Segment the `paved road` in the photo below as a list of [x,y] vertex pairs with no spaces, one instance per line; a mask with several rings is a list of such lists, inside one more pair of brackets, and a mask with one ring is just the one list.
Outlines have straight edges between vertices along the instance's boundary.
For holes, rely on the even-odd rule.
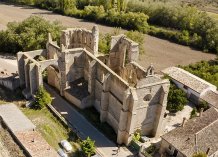
[[81,136],[81,138],[85,139],[88,135],[91,139],[95,140],[95,143],[97,147],[98,151],[100,151],[100,153],[106,157],[110,157],[115,156],[124,157],[133,156],[128,150],[124,150],[122,147],[118,155],[116,154],[117,146],[111,141],[107,138],[93,126],[80,114],[65,100],[58,94],[52,89],[47,86],[46,87],[47,89],[51,94],[54,98],[54,99],[52,102],[53,107],[59,112],[65,112],[69,113],[62,116],[65,117],[68,122],[74,126]]
[[[203,60],[207,60],[214,59],[216,55],[205,53],[200,52],[202,51],[197,51],[190,48],[186,46],[179,45],[171,42],[147,35],[145,35],[145,43],[144,41],[145,54],[141,55],[140,58],[139,63],[146,68],[152,63],[157,71],[165,68],[170,66],[181,65],[185,65],[199,61]],[[61,22],[64,26],[69,27],[84,27],[88,29],[91,29],[95,23],[86,21],[84,20],[55,14],[49,11],[45,10],[28,7],[24,6],[24,7],[19,6],[7,5],[0,3],[0,29],[6,29],[7,22],[17,21],[21,21],[32,15],[38,15],[48,20],[53,21],[57,20]],[[98,24],[101,33],[106,33],[115,31],[113,27],[104,26]],[[124,31],[126,30],[121,30]]]

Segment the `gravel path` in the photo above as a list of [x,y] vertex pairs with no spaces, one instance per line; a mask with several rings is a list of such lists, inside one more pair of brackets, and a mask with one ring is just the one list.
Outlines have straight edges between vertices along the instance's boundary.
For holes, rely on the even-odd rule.
[[[158,71],[170,66],[179,65],[185,65],[199,61],[203,60],[207,60],[214,59],[216,55],[200,52],[202,51],[197,51],[185,46],[180,45],[164,40],[154,37],[145,34],[146,39],[144,44],[145,48],[145,54],[141,55],[139,62],[142,66],[146,67],[152,63]],[[29,7],[24,7],[9,5],[7,5],[0,3],[0,29],[6,29],[7,22],[16,21],[21,21],[26,18],[32,15],[39,15],[43,17],[48,20],[53,21],[58,20],[64,25],[68,27],[85,27],[89,29],[94,25],[94,23],[85,21],[84,20],[55,14],[49,11],[37,9]],[[101,33],[106,33],[111,32],[115,29],[112,27],[98,25]]]

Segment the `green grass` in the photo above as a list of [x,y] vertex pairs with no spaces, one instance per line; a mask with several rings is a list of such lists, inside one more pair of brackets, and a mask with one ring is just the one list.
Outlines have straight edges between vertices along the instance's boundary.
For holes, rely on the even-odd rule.
[[61,140],[66,139],[69,141],[74,148],[74,153],[78,150],[79,146],[77,142],[77,138],[75,134],[67,128],[65,128],[61,122],[46,108],[44,108],[40,110],[36,110],[27,108],[22,108],[23,107],[20,108],[27,117],[35,124],[37,129],[42,135],[49,144],[50,145],[57,150],[60,148],[59,143]]
[[63,125],[46,107],[40,110],[31,109],[29,108],[23,107],[26,102],[22,96],[21,91],[22,90],[18,90],[14,92],[12,92],[3,87],[0,86],[0,104],[10,103],[14,103],[18,105],[21,111],[33,122],[36,127],[36,129],[40,132],[43,137],[48,143],[51,146],[56,150],[60,148],[59,144],[61,140],[66,139],[70,142],[74,149],[74,151],[68,156],[81,156],[78,150],[80,148],[78,139],[75,133],[74,133],[68,128]]

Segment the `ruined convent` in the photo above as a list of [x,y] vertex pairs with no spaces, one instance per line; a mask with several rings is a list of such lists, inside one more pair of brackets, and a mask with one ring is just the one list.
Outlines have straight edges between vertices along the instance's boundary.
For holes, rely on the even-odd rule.
[[[101,122],[107,122],[113,128],[117,135],[117,144],[128,144],[131,140],[132,136],[135,131],[140,131],[142,135],[155,137],[160,135],[163,131],[164,125],[163,121],[167,103],[167,97],[170,83],[154,73],[154,69],[152,65],[146,69],[137,64],[137,60],[139,56],[139,45],[125,36],[124,35],[112,36],[111,42],[111,46],[109,54],[102,54],[98,51],[99,31],[96,25],[92,30],[81,29],[81,28],[63,30],[60,39],[60,44],[52,40],[51,36],[49,33],[46,49],[27,52],[21,52],[17,53],[18,66],[20,81],[20,85],[24,88],[23,93],[27,99],[33,97],[39,87],[43,85],[43,71],[47,70],[47,83],[57,89],[62,96],[78,108],[82,109],[90,107],[94,107],[99,112]],[[43,56],[46,60],[38,60],[39,56]]]

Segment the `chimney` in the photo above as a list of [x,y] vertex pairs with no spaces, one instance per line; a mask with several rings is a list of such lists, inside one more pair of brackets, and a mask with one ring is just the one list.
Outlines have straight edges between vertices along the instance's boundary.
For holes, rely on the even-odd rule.
[[184,117],[183,119],[182,126],[183,128],[186,122],[186,118]]
[[211,148],[209,147],[206,152],[207,156],[208,155]]
[[202,114],[204,110],[202,107],[200,110],[200,112],[199,116],[202,117]]

